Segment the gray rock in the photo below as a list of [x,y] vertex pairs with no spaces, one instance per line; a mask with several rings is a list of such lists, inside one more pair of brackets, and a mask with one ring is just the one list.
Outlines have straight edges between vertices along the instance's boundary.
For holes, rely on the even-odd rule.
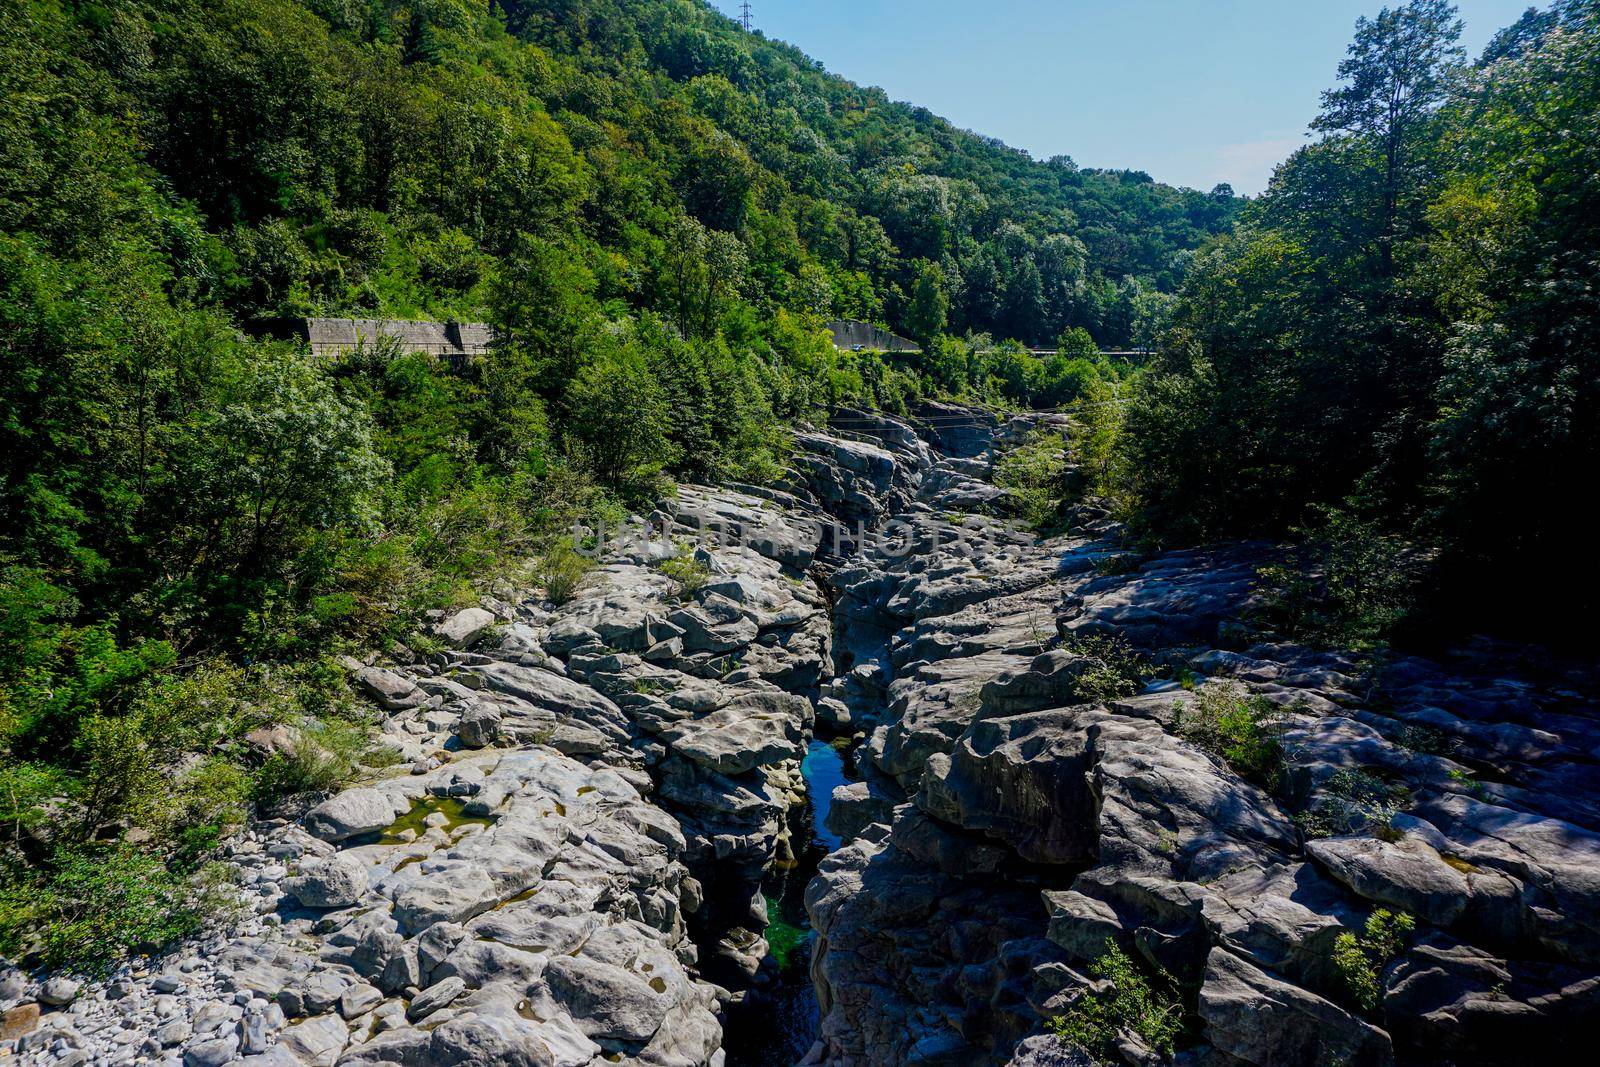
[[354,676],[359,688],[385,709],[395,711],[418,707],[426,702],[428,696],[411,681],[394,672],[369,666],[360,668]]
[[668,998],[655,990],[641,978],[622,969],[584,956],[562,956],[551,961],[545,973],[545,980],[552,994],[572,1015],[581,1030],[591,1038],[630,1041],[647,1041],[661,1025],[671,1004]]
[[1390,1036],[1318,996],[1267,974],[1219,947],[1208,956],[1197,1009],[1208,1041],[1219,1049],[1247,1063],[1265,1067],[1293,1064],[1308,1067],[1387,1067],[1395,1062]]
[[800,755],[801,729],[810,718],[810,705],[804,698],[783,694],[751,694],[707,715],[668,730],[662,735],[677,753],[722,774],[735,775]]
[[373,789],[359,788],[345,791],[320,804],[305,815],[302,821],[308,831],[322,840],[334,842],[384,829],[395,821],[395,809],[388,796]]
[[183,1060],[185,1067],[221,1067],[233,1060],[239,1050],[240,1044],[237,1034],[231,1033],[225,1036],[191,1045],[184,1052]]
[[1395,842],[1371,838],[1330,838],[1308,842],[1307,852],[1329,875],[1365,899],[1413,914],[1437,926],[1449,926],[1459,918],[1468,905],[1469,885],[1465,874],[1445,862],[1438,851],[1416,837],[1406,836]]
[[450,1004],[466,990],[466,983],[461,977],[451,976],[428,988],[414,998],[406,1011],[407,1020],[417,1022]]
[[282,882],[284,892],[297,898],[303,906],[313,908],[335,908],[351,906],[361,900],[369,882],[365,865],[353,857],[337,855],[319,863],[303,865],[299,874]]
[[338,1015],[328,1014],[300,1022],[285,1029],[280,1035],[276,1047],[287,1050],[308,1067],[332,1067],[349,1040],[349,1027]]
[[464,649],[474,646],[498,621],[492,613],[481,608],[470,607],[455,613],[438,625],[436,632],[444,640],[455,647]]
[[499,735],[503,714],[501,705],[486,701],[472,701],[462,712],[456,728],[463,745],[469,748],[482,748],[494,743]]
[[385,1000],[382,992],[373,986],[363,982],[358,982],[346,989],[339,999],[338,1009],[340,1016],[347,1020],[352,1020],[364,1014]]
[[54,1006],[62,1006],[72,1003],[77,997],[81,987],[80,983],[66,977],[57,975],[46,980],[41,987],[38,998],[44,1004]]

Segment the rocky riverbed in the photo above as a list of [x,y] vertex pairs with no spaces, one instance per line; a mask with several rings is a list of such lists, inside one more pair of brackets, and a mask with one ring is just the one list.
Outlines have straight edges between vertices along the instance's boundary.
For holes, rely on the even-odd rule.
[[[261,821],[228,847],[244,906],[232,923],[93,984],[62,975],[0,974],[6,1055],[38,1063],[694,1065],[762,1061],[761,1005],[811,1004],[781,967],[808,918],[816,1039],[799,1057],[822,1064],[1087,1063],[1046,1030],[1102,986],[1091,967],[1109,944],[1171,977],[1184,1005],[1180,1060],[1197,1066],[1567,1061],[1600,1012],[1600,721],[1595,670],[1483,644],[1440,659],[1372,662],[1252,639],[1256,570],[1275,557],[1270,545],[1231,545],[1128,561],[1104,523],[1044,542],[1007,520],[991,464],[1038,423],[931,405],[909,422],[855,411],[799,436],[789,483],[781,488],[683,486],[607,550],[567,603],[498,599],[429,623],[441,651],[349,666],[354,684],[386,712],[382,739],[402,757],[393,772],[321,801],[295,819]],[[1275,704],[1286,768],[1269,792],[1184,733],[1183,711],[1214,685]],[[1341,934],[1360,935],[1375,909],[1414,916],[1415,928],[1376,968],[1375,1000],[1354,1004],[1334,957]],[[1084,703],[1087,638],[1108,634],[1143,650],[1152,666],[1141,693]],[[856,738],[846,779],[825,797],[826,828],[811,836],[803,761],[818,738]],[[818,861],[818,848],[834,850],[788,913],[773,878]],[[1125,1032],[1114,1056],[1140,1067],[1160,1057]],[[1381,820],[1349,783],[1382,783]]]

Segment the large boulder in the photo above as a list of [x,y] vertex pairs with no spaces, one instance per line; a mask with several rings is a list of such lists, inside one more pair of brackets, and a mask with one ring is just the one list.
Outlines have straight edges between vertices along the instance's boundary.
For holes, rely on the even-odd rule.
[[1224,949],[1216,947],[1208,956],[1198,1002],[1198,1013],[1205,1026],[1205,1037],[1214,1047],[1246,1063],[1266,1067],[1389,1067],[1395,1062],[1390,1036],[1327,1000],[1262,971]]
[[580,955],[557,957],[545,971],[545,981],[554,997],[569,1011],[585,1034],[592,1038],[638,1042],[648,1040],[661,1025],[671,1004],[671,999],[656,989],[644,978],[611,964]]
[[314,808],[304,816],[302,821],[308,832],[325,841],[336,842],[381,830],[391,825],[396,817],[395,807],[386,794],[370,788],[356,788],[338,794]]
[[798,758],[803,726],[809,718],[810,706],[804,698],[785,694],[749,694],[701,718],[683,723],[666,731],[663,736],[677,753],[722,774],[736,775],[787,759]]
[[494,614],[482,608],[470,607],[453,614],[439,624],[436,631],[439,637],[456,648],[469,648],[476,644],[498,621]]
[[299,874],[284,881],[283,886],[285,893],[298,899],[303,906],[311,908],[338,908],[352,905],[360,901],[368,885],[367,867],[354,857],[337,855],[326,860],[303,866]]
[[397,711],[418,707],[427,701],[427,696],[414,682],[398,673],[373,666],[365,666],[356,671],[354,677],[359,688],[386,710]]

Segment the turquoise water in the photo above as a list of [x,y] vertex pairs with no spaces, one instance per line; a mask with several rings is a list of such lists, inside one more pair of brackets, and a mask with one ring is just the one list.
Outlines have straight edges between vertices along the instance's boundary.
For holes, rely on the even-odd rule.
[[808,801],[791,826],[797,862],[794,869],[772,872],[764,886],[769,922],[765,935],[777,970],[770,984],[727,1015],[724,1038],[727,1067],[790,1067],[809,1050],[818,1033],[819,1011],[809,974],[811,930],[804,908],[804,891],[822,859],[842,842],[824,826],[833,788],[848,781],[843,751],[824,741],[812,741],[800,767],[808,785]]
[[825,821],[831,806],[831,798],[834,788],[847,782],[844,753],[837,745],[813,739],[801,764],[802,773],[808,784],[809,807],[812,814],[812,829],[815,840],[822,844],[825,853],[837,849],[843,842],[825,827]]

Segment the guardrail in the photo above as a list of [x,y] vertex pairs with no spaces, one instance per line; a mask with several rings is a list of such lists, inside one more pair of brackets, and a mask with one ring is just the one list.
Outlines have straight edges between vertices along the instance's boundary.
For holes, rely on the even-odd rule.
[[[421,353],[442,357],[461,358],[482,355],[488,352],[491,346],[487,344],[481,344],[460,346],[447,342],[400,342],[393,346],[406,353]],[[310,342],[309,347],[312,354],[318,356],[334,356],[348,354],[364,348],[376,348],[380,342],[394,340],[391,338],[380,338],[375,341],[366,338],[356,342]]]

